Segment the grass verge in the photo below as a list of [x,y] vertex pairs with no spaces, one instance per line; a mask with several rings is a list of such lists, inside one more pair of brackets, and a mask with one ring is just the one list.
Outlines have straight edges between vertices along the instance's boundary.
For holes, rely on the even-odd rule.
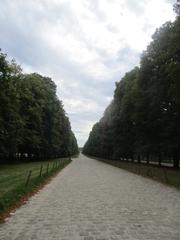
[[173,186],[180,190],[180,169],[175,169],[171,167],[160,166],[148,164],[122,161],[106,160],[107,159],[93,158],[95,159],[106,163],[123,169],[133,173],[136,174],[153,179],[162,183]]
[[25,163],[12,165],[1,165],[0,168],[0,216],[8,208],[21,198],[32,191],[37,187],[43,184],[49,177],[54,175],[62,169],[72,161],[64,158],[65,159],[58,159],[49,161]]

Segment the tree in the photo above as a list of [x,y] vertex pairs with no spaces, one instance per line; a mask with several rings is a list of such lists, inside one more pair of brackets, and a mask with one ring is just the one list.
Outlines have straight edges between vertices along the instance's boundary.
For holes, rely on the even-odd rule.
[[128,73],[126,75],[120,82],[116,84],[116,89],[114,95],[114,99],[105,111],[103,116],[99,123],[94,126],[89,138],[84,148],[83,152],[93,154],[94,156],[98,156],[106,158],[119,159],[120,157],[129,158],[133,158],[134,152],[134,136],[135,132],[134,111],[134,105],[136,94],[136,83],[138,75],[139,69],[140,68],[136,68]]
[[16,64],[14,60],[10,63],[6,60],[6,55],[0,52],[0,87],[1,91],[0,92],[0,103],[1,101],[0,108],[0,154],[6,158],[14,158],[18,147],[19,141],[18,135],[21,130],[22,124],[20,116],[18,110],[19,110],[18,91],[18,85],[19,79],[21,75],[21,71],[20,67]]
[[1,160],[15,161],[24,159],[29,160],[45,159],[65,156],[69,156],[69,154],[74,154],[78,152],[78,146],[74,135],[71,130],[70,122],[63,108],[62,102],[58,98],[56,94],[56,86],[50,78],[42,76],[36,73],[28,74],[23,74],[21,69],[14,61],[8,62],[5,54],[0,53],[0,99],[1,103],[0,108],[0,156]]
[[168,22],[158,29],[156,31],[152,37],[153,41],[149,45],[146,51],[142,54],[140,68],[136,68],[126,74],[116,86],[114,94],[114,98],[112,102],[105,112],[101,120],[94,126],[83,151],[91,155],[107,158],[118,159],[122,158],[127,159],[136,159],[146,158],[147,162],[152,158],[160,163],[162,158],[173,159],[174,168],[179,166],[180,150],[180,84],[179,80],[180,72],[180,19],[179,15],[173,23]]
[[174,4],[174,10],[177,15],[180,15],[180,0],[176,0],[178,1]]

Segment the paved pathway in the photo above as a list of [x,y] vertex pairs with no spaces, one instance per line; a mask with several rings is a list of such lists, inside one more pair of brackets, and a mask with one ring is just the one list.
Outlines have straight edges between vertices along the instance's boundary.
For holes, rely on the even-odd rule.
[[12,217],[4,224],[0,225],[0,239],[3,240],[89,240],[172,240],[180,240],[180,191],[163,185],[154,181],[135,175],[120,169],[92,159],[82,156],[75,160],[69,165],[48,185],[36,195],[25,205],[18,209]]

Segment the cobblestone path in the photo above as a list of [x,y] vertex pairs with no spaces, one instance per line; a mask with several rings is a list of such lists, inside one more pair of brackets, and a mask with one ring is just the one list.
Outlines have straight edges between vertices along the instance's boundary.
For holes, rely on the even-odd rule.
[[36,195],[30,199],[28,203],[17,210],[13,216],[7,220],[5,224],[0,225],[0,239],[3,240],[89,240],[172,240],[180,240],[180,191],[161,184],[149,179],[144,178],[98,161],[80,155],[79,159],[74,159],[72,163],[65,168],[54,180]]

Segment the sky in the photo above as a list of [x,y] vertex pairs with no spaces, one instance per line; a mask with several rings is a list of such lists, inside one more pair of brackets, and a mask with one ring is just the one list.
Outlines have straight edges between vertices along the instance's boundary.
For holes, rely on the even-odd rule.
[[37,0],[0,0],[0,47],[4,53],[7,53],[10,58],[15,58],[17,63],[21,65],[25,73],[37,72],[45,76],[51,77],[56,83],[58,96],[63,102],[65,110],[70,120],[72,128],[78,141],[79,146],[83,146],[88,137],[92,127],[101,117],[105,109],[111,101],[115,87],[115,82],[120,81],[124,74],[139,64],[141,54],[146,48],[151,41],[151,37],[155,30],[167,21],[173,21],[175,17],[172,6],[175,1],[171,0]]

